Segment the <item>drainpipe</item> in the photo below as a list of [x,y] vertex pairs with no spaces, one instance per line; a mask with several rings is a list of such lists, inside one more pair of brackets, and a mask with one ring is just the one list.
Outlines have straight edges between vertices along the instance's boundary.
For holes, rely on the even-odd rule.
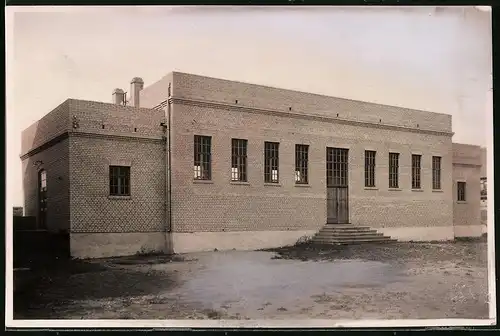
[[172,228],[171,187],[171,131],[171,104],[170,100],[171,96],[171,84],[169,84],[168,96],[167,101],[167,108],[166,112],[164,116],[165,120],[162,124],[164,132],[163,139],[164,137],[165,165],[165,231],[167,235],[167,247],[169,252],[173,252],[172,247],[172,237],[167,234],[172,232]]
[[168,214],[168,226],[167,228],[168,232],[172,232],[172,211],[171,202],[172,196],[171,198],[172,193],[171,186],[171,127],[172,123],[171,116],[171,83],[169,83],[168,93],[167,112],[168,127],[167,130],[167,159],[168,157],[167,174],[167,198],[168,206],[167,204]]

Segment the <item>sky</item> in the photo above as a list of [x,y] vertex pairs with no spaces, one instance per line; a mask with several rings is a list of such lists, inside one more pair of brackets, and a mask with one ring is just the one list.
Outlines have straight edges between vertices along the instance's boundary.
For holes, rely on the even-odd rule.
[[132,77],[142,77],[147,87],[172,71],[177,71],[314,93],[449,114],[453,116],[454,142],[487,146],[492,129],[487,94],[491,87],[491,16],[488,10],[475,8],[393,7],[194,7],[135,7],[28,7],[22,8],[6,7],[7,96],[7,190],[9,207],[23,204],[20,146],[21,131],[42,117],[68,98],[111,102],[113,88],[128,90]]

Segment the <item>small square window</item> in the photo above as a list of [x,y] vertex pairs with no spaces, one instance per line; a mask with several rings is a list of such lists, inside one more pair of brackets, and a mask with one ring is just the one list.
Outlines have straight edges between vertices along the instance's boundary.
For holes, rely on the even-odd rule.
[[122,166],[109,166],[109,178],[110,196],[130,196],[130,167]]

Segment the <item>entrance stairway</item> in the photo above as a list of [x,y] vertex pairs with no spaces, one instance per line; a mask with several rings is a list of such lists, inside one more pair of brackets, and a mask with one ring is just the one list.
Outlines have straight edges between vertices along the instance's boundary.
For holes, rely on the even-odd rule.
[[321,244],[346,245],[349,244],[374,243],[387,243],[396,241],[396,239],[386,236],[367,226],[360,226],[349,224],[326,224],[312,239],[312,243]]

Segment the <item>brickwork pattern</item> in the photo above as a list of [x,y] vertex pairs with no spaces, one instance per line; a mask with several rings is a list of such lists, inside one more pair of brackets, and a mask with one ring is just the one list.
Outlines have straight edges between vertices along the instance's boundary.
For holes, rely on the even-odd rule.
[[[452,197],[454,204],[454,223],[459,226],[476,225],[481,225],[481,206],[480,193],[481,187],[480,183],[483,161],[482,151],[481,147],[472,145],[455,143],[453,145],[453,192]],[[466,202],[461,202],[457,201],[457,181],[466,182]]]
[[171,94],[173,94],[174,88],[173,77],[173,73],[169,73],[161,79],[153,84],[149,85],[140,91],[140,106],[146,108],[153,108],[159,105],[165,101],[168,97],[168,93],[169,85],[171,86]]
[[[326,170],[325,163],[326,147],[349,148],[351,223],[378,226],[437,226],[452,225],[451,137],[369,128],[243,112],[175,104],[173,108],[172,141],[173,232],[258,230],[317,229],[326,223]],[[193,138],[195,134],[212,136],[212,183],[194,183],[192,162]],[[238,185],[230,182],[231,138],[248,139],[248,184]],[[280,182],[278,186],[265,186],[263,173],[264,141],[280,142]],[[296,187],[294,180],[295,144],[310,144],[309,160],[310,182],[308,187]],[[377,150],[376,186],[379,190],[364,190],[364,149]],[[400,191],[388,190],[388,152],[400,152]],[[422,169],[422,192],[411,191],[411,153],[423,154]],[[442,156],[442,191],[432,192],[431,161],[432,155]]]
[[[44,169],[47,173],[47,224],[50,231],[68,230],[70,225],[69,182],[69,151],[68,138],[41,152],[26,158],[22,161],[23,177],[23,185],[25,204],[25,216],[38,216],[38,173],[39,169]],[[33,165],[38,161],[42,162],[40,166]]]
[[79,132],[84,132],[103,135],[117,135],[144,138],[161,139],[163,134],[163,127],[160,125],[163,120],[164,116],[162,111],[143,108],[137,108],[130,106],[124,106],[107,103],[79,100],[70,100],[70,108],[71,118],[75,117],[78,121],[78,128],[73,130]]
[[[72,135],[70,139],[71,209],[71,232],[114,232],[118,233],[133,232],[159,232],[164,231],[165,211],[165,175],[164,144],[159,140],[154,141],[150,140],[101,138]],[[126,165],[131,167],[131,196],[122,198],[109,197],[109,165]]]
[[31,150],[45,143],[63,133],[67,132],[71,128],[69,115],[70,111],[70,100],[66,100],[53,110],[42,118],[23,131],[21,137],[21,155],[25,155]]
[[[455,225],[481,225],[481,211],[480,188],[480,167],[476,166],[471,166],[455,165],[453,171],[453,182],[454,220]],[[466,202],[457,202],[457,182],[459,181],[466,182]]]
[[[164,92],[168,81],[173,81],[172,88],[173,97],[188,98],[234,104],[237,99],[239,104],[245,106],[286,111],[291,107],[291,111],[318,114],[332,117],[337,115],[342,118],[378,123],[383,123],[409,127],[434,129],[451,132],[451,115],[441,114],[392,106],[388,106],[314,94],[257,85],[212,78],[176,72],[172,72],[172,78],[167,77],[152,85],[155,89],[150,89],[147,96],[159,95]],[[149,101],[161,101],[161,99],[149,99]]]

